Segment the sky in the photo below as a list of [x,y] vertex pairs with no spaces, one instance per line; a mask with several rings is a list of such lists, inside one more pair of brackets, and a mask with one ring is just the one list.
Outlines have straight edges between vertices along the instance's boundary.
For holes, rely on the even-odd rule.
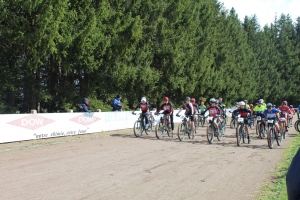
[[241,21],[244,21],[245,16],[251,16],[256,15],[261,26],[261,29],[264,25],[268,24],[269,25],[274,22],[275,17],[277,12],[277,17],[279,18],[281,14],[290,15],[292,20],[295,22],[297,17],[300,17],[300,0],[219,0],[219,2],[223,2],[226,9],[230,10],[233,7],[238,15]]

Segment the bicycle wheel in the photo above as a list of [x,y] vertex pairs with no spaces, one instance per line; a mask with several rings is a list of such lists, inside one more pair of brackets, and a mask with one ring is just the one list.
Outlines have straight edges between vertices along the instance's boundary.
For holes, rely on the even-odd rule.
[[286,134],[285,129],[281,126],[279,127],[282,138],[283,139],[287,138],[286,137]]
[[133,129],[134,133],[134,134],[136,137],[140,137],[141,136],[143,131],[141,123],[142,122],[138,120],[136,121],[135,121]]
[[269,148],[272,149],[274,145],[274,137],[275,137],[274,133],[274,129],[272,128],[268,128],[268,135],[267,133],[268,138],[267,136],[268,144]]
[[241,144],[242,139],[243,129],[242,125],[238,125],[236,129],[237,142],[237,146],[240,146]]
[[243,143],[246,143],[247,138],[247,134],[245,130],[245,127],[243,127],[242,132]]
[[205,118],[203,117],[201,117],[201,126],[204,127],[205,122]]
[[263,139],[265,138],[266,132],[267,131],[264,125],[261,123],[260,126],[260,138]]
[[166,126],[166,130],[167,134],[169,137],[173,137],[173,135],[171,125],[169,122]]
[[255,129],[254,120],[255,119],[251,119],[250,128],[250,129],[254,130]]
[[178,130],[177,133],[179,141],[184,141],[184,140],[186,136],[186,128],[187,130],[186,124],[182,123],[178,126]]
[[226,122],[224,122],[220,123],[219,123],[218,127],[219,125],[218,129],[219,127],[219,134],[218,132],[217,137],[218,141],[221,141],[223,137],[223,134],[225,134],[225,124],[222,124]]
[[214,128],[210,123],[207,128],[207,139],[210,144],[212,144],[214,139]]
[[234,129],[235,127],[235,120],[233,118],[230,123],[230,128]]
[[260,123],[261,125],[260,121],[258,124],[257,122],[256,130],[256,134],[259,135],[259,138],[260,136],[260,134],[259,134],[260,130]]
[[276,137],[275,138],[278,146],[281,146],[283,135],[283,133],[281,131],[280,129],[280,131],[281,135],[279,137],[277,131],[276,131],[275,135],[276,133]]
[[300,120],[297,120],[296,124],[295,122],[295,130],[298,132],[300,132]]
[[152,121],[149,120],[148,125],[149,123],[148,129],[145,129],[146,134],[149,135],[152,133]]
[[155,131],[156,137],[159,139],[161,139],[165,131],[164,126],[161,122],[160,122],[156,124]]

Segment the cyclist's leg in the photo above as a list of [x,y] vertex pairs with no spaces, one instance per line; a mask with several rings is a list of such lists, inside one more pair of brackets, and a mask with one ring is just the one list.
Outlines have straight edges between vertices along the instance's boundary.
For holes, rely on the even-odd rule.
[[193,114],[192,116],[191,114],[190,119],[192,129],[192,133],[195,133],[194,118]]
[[143,115],[145,115],[145,120],[147,126],[149,123],[149,113],[147,112]]
[[174,129],[174,125],[173,116],[173,112],[170,116],[171,125],[172,131],[173,133]]

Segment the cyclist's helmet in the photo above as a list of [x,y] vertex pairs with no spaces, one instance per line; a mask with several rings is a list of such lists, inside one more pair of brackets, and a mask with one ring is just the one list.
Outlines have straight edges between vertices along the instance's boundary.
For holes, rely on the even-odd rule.
[[243,101],[246,103],[249,101],[245,100]]
[[260,98],[258,101],[259,104],[262,104],[263,102],[262,98],[261,100]]
[[239,105],[239,102],[234,103],[237,105]]
[[186,97],[185,100],[190,101],[191,100],[190,97]]
[[168,97],[164,97],[163,101],[164,99],[164,102],[168,102],[169,101]]
[[248,105],[252,108],[253,106],[253,104]]
[[244,101],[240,101],[242,102],[239,102],[240,107],[241,106],[245,106],[245,102]]
[[277,106],[274,104],[271,106],[274,108]]
[[267,108],[271,108],[272,106],[272,104],[271,103],[267,103]]
[[146,103],[147,101],[145,97],[142,97],[141,99],[141,103]]
[[283,105],[287,105],[287,101],[283,101],[282,103]]
[[192,98],[191,101],[191,103],[195,103],[195,98]]
[[212,103],[216,103],[216,99],[215,98],[211,98],[210,101]]
[[290,108],[293,108],[293,105],[290,105]]
[[216,103],[218,104],[219,102],[220,101],[216,99]]

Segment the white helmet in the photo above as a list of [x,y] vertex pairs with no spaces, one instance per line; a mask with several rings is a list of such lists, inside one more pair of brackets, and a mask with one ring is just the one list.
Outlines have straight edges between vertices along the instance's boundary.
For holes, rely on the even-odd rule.
[[259,102],[260,100],[263,104],[264,102],[264,100],[263,99],[259,99]]
[[240,101],[242,102],[239,102],[240,107],[241,106],[245,106],[245,102],[244,101]]
[[141,99],[141,103],[146,103],[147,101],[145,97],[142,97]]

